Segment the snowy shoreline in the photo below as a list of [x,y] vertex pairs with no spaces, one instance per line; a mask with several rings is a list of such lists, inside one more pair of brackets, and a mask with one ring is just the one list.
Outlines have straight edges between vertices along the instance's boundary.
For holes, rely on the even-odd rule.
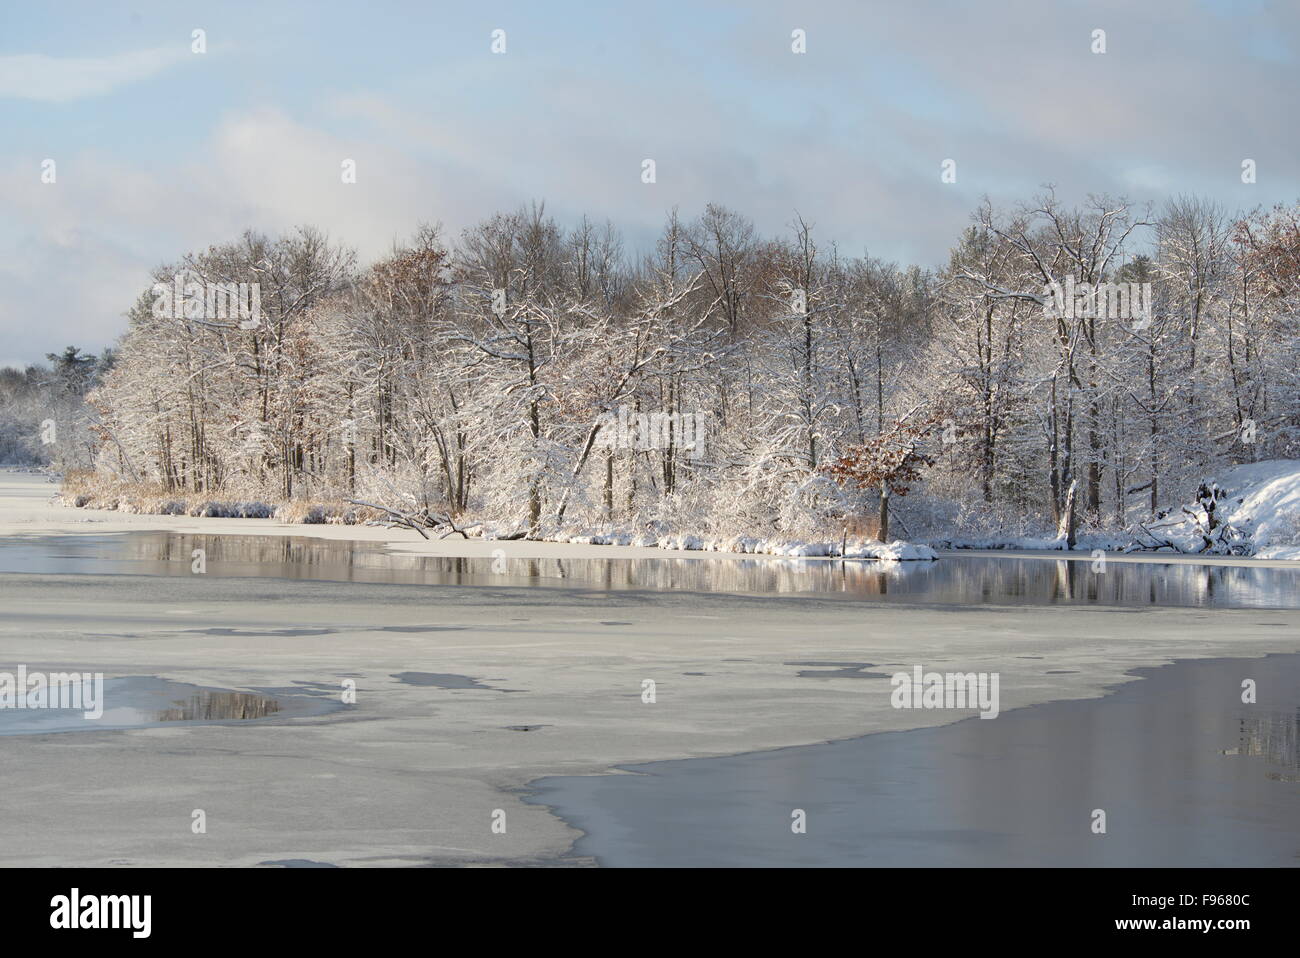
[[[454,537],[422,539],[414,531],[380,524],[304,520],[307,511],[299,511],[297,522],[275,517],[275,507],[263,504],[229,504],[260,507],[253,518],[226,514],[234,509],[148,511],[128,502],[113,510],[73,505],[45,473],[34,470],[0,470],[0,535],[31,534],[87,534],[87,525],[104,534],[131,531],[167,531],[218,534],[295,536],[380,543],[398,553],[433,556],[490,556],[500,549],[510,557],[652,558],[757,557],[810,560],[923,561],[966,555],[1054,560],[1090,560],[1094,550],[1103,550],[1108,561],[1294,568],[1300,557],[1300,545],[1272,545],[1251,556],[1223,556],[1167,552],[1119,552],[1127,542],[1115,535],[1081,535],[1073,551],[1056,538],[973,536],[884,543],[851,537],[844,555],[840,555],[842,542],[817,542],[779,537],[767,539],[739,536],[713,538],[687,534],[653,536],[575,528],[525,540],[496,537],[510,534],[504,527],[488,525],[471,531],[468,538]],[[1239,509],[1265,516],[1264,528],[1278,528],[1300,512],[1300,463],[1237,467],[1256,472]],[[15,515],[11,504],[16,493],[29,503],[23,515]]]
[[[742,551],[734,548],[742,543],[735,538],[710,541],[701,537],[662,537],[652,545],[628,537],[628,543],[610,542],[607,537],[579,534],[533,539],[501,539],[481,536],[422,539],[411,530],[379,525],[324,523],[287,523],[275,520],[112,510],[70,506],[59,502],[59,487],[40,471],[0,470],[0,536],[81,536],[135,532],[166,532],[236,536],[292,536],[375,543],[400,554],[490,559],[499,549],[510,558],[533,559],[570,558],[598,559],[711,558],[798,560],[804,562],[893,561],[883,543],[850,542],[870,546],[845,556],[828,554],[841,544],[792,542],[786,551]],[[1074,551],[1048,539],[971,537],[926,543],[890,543],[913,558],[958,558],[963,555],[1067,562],[1092,559],[1092,549],[1105,549],[1108,562],[1238,565],[1259,568],[1295,568],[1300,549],[1291,549],[1292,555],[1223,556],[1175,554],[1171,552],[1119,552],[1104,548],[1109,544],[1084,537]],[[689,549],[695,542],[715,549]]]

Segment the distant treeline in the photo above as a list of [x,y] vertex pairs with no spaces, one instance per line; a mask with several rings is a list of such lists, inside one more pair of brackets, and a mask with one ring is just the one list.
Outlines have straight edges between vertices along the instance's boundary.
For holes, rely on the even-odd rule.
[[[940,271],[845,255],[797,217],[784,237],[762,237],[745,215],[714,205],[689,222],[671,212],[652,253],[630,257],[614,225],[584,220],[564,229],[539,206],[494,215],[451,242],[431,227],[371,267],[358,268],[353,253],[311,228],[273,239],[253,233],[161,266],[132,310],[115,366],[90,395],[100,471],[165,488],[273,500],[354,498],[537,526],[580,523],[803,535],[876,510],[881,491],[836,483],[846,475],[896,476],[919,469],[908,499],[893,506],[903,535],[931,526],[1047,528],[1074,502],[1085,525],[1115,527],[1185,493],[1188,484],[1227,463],[1300,455],[1300,206],[1233,215],[1200,198],[1177,198],[1156,213],[1104,196],[1070,209],[1048,194],[1012,209],[979,208]],[[598,433],[611,415],[700,415],[708,427],[703,451],[666,439],[625,448]],[[212,290],[257,283],[257,308],[206,315]],[[1061,294],[1125,283],[1109,305]]]
[[92,464],[97,443],[89,430],[89,415],[83,399],[113,365],[114,352],[108,349],[100,356],[83,354],[78,347],[70,346],[61,353],[47,354],[48,365],[31,364],[22,370],[10,367],[0,368],[0,465],[51,466],[58,469],[87,468]]

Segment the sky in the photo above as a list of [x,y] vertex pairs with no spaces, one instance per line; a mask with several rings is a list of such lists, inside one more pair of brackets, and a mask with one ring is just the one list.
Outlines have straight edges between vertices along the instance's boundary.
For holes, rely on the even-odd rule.
[[[1296,123],[1300,6],[1295,0],[894,0],[607,3],[539,2],[136,2],[34,3],[0,0],[0,365],[24,365],[72,343],[93,352],[113,343],[153,267],[256,229],[273,235],[307,223],[354,247],[363,263],[382,255],[424,223],[442,223],[450,237],[494,213],[540,199],[564,226],[585,214],[621,226],[631,251],[647,249],[673,206],[689,219],[714,201],[748,214],[765,236],[782,233],[796,214],[813,223],[821,245],[937,268],[984,195],[1007,207],[1031,199],[1049,182],[1068,203],[1102,192],[1156,205],[1184,192],[1208,195],[1234,211],[1300,200],[1300,124]],[[1256,161],[1256,183],[1241,182],[1244,159]],[[943,161],[955,160],[956,182],[942,182]],[[356,182],[343,183],[342,163],[355,161]],[[642,182],[645,159],[655,160],[655,182]],[[1095,30],[1105,30],[1105,53],[1093,53]],[[792,50],[794,30],[804,31],[806,53]],[[504,31],[505,52],[492,52],[496,30]],[[204,30],[205,52],[195,52],[194,30]]]

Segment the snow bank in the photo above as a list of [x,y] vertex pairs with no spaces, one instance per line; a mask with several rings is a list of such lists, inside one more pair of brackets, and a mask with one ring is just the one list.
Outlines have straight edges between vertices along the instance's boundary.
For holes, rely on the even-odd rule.
[[1300,559],[1300,461],[1284,460],[1237,467],[1224,475],[1224,483],[1230,490],[1235,483],[1240,485],[1240,502],[1232,513],[1231,521],[1238,526],[1249,524],[1252,528],[1251,536],[1258,556],[1264,558]]
[[[1219,474],[1218,479],[1206,479],[1205,486],[1217,485],[1222,492],[1216,507],[1218,520],[1238,530],[1248,553],[1259,558],[1300,560],[1300,460],[1272,460],[1232,467]],[[1166,539],[1181,551],[1195,553],[1203,551],[1205,542],[1197,527],[1197,520],[1185,513],[1185,509],[1202,518],[1205,512],[1195,501],[1169,510],[1145,526],[1156,536]]]
[[[579,545],[606,545],[656,548],[666,551],[689,551],[779,556],[789,558],[840,557],[841,541],[813,541],[780,537],[769,539],[747,536],[728,536],[713,538],[687,533],[666,533],[662,523],[650,523],[648,529],[638,532],[602,527],[543,528],[539,534],[530,537],[531,541],[563,543]],[[939,558],[930,546],[897,540],[887,544],[872,540],[850,539],[843,544],[844,558],[871,559],[886,561],[930,561]],[[523,530],[518,524],[486,522],[470,533],[487,540],[518,538]]]
[[926,545],[909,543],[901,540],[896,540],[887,544],[868,544],[867,548],[871,549],[873,558],[884,560],[901,561],[919,561],[936,560],[938,556],[934,550]]
[[[814,541],[781,537],[767,539],[749,536],[721,536],[714,538],[696,534],[671,531],[664,522],[654,521],[638,532],[606,525],[590,526],[543,527],[537,534],[528,537],[530,541],[590,545],[628,546],[638,548],[655,548],[666,551],[710,552],[732,554],[765,555],[793,558],[840,557],[841,541]],[[934,550],[925,545],[896,541],[887,544],[876,541],[849,539],[844,545],[846,558],[875,559],[886,561],[927,561],[939,558]],[[520,523],[485,521],[469,532],[471,536],[488,540],[518,539],[525,529]]]
[[[1065,539],[1060,537],[1010,536],[994,537],[977,537],[934,539],[927,540],[929,545],[939,549],[996,551],[1066,551]],[[1089,551],[1097,549],[1119,551],[1131,542],[1131,537],[1097,532],[1079,532],[1074,551]]]
[[[549,533],[534,537],[534,541],[561,542],[596,545],[627,545],[662,549],[668,551],[699,551],[738,554],[768,555],[791,558],[840,557],[841,542],[811,541],[785,538],[765,539],[741,536],[711,539],[691,534],[657,535],[653,533],[638,534],[580,530]],[[939,558],[930,546],[896,540],[887,544],[878,541],[850,540],[844,544],[844,558],[873,559],[888,561],[930,561]]]

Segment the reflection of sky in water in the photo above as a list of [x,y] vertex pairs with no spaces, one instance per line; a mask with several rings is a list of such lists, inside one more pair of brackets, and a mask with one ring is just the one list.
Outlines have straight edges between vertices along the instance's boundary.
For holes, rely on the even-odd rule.
[[[969,719],[934,728],[872,734],[830,743],[737,755],[624,766],[637,774],[552,777],[533,782],[531,802],[547,805],[583,834],[573,852],[614,866],[1023,866],[1187,867],[1294,866],[1300,858],[1300,752],[1297,743],[1300,654],[1236,660],[1196,660],[1147,670],[1102,698],[1065,701],[1005,711],[996,720]],[[1241,681],[1249,677],[1258,681],[1258,705],[1241,703]],[[791,811],[800,807],[809,815],[806,835],[791,833]],[[1100,807],[1107,815],[1105,835],[1091,832],[1092,812]],[[878,679],[880,696],[889,694],[888,679]]]
[[310,694],[269,695],[205,688],[147,676],[104,679],[103,712],[99,719],[85,718],[84,709],[30,708],[0,709],[0,735],[72,731],[94,731],[157,726],[172,723],[209,724],[242,722],[273,717],[288,718],[325,713],[341,706],[336,697]]
[[[57,683],[52,687],[48,687],[38,690],[17,690],[15,700],[27,703],[26,708],[52,709],[56,711],[64,711],[58,707],[63,703],[90,703],[99,701],[100,692],[92,679],[76,683]],[[0,695],[0,702],[6,702],[15,698],[13,695]],[[71,706],[69,710],[82,711],[83,705]]]
[[668,553],[652,559],[620,559],[612,548],[608,558],[508,559],[506,574],[493,573],[493,558],[447,558],[389,554],[376,544],[282,536],[215,536],[166,533],[132,533],[117,536],[11,539],[0,544],[0,572],[191,575],[192,550],[205,549],[207,575],[370,582],[466,585],[522,585],[770,594],[809,594],[948,604],[1092,604],[1138,606],[1300,608],[1300,570],[1173,563],[1107,562],[1105,573],[1093,573],[1090,555],[1067,560],[948,555],[936,562],[890,562],[763,558],[723,559],[704,553]]

